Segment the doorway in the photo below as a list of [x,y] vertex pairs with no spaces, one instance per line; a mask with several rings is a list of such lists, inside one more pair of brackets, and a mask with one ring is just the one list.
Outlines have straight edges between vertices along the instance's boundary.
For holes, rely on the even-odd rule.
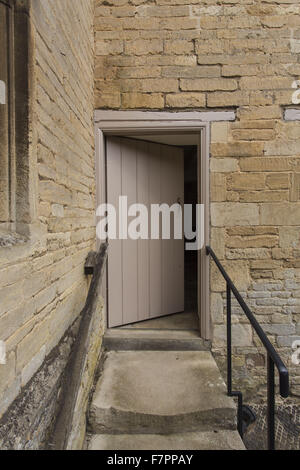
[[[121,256],[119,240],[110,241],[107,275],[106,300],[108,327],[121,326],[138,328],[155,318],[162,325],[168,323],[172,317],[179,325],[181,321],[180,316],[196,311],[196,324],[201,325],[200,332],[202,338],[209,339],[208,268],[205,246],[208,240],[208,223],[206,223],[204,244],[201,250],[185,255],[184,240],[163,240],[161,246],[156,248],[156,259],[145,246],[144,240],[126,240],[127,248],[122,252],[126,254]],[[128,146],[132,145],[141,149],[146,145],[148,149],[152,148],[152,158],[145,158],[144,170],[137,157],[133,158],[129,156],[125,166],[121,166],[127,175],[140,175],[135,180],[138,186],[143,174],[145,179],[147,165],[154,165],[158,148],[164,157],[160,164],[164,169],[167,185],[161,184],[167,196],[163,202],[171,204],[177,201],[181,203],[189,202],[190,198],[197,193],[197,202],[205,205],[205,220],[208,220],[208,146],[209,124],[201,122],[180,121],[180,113],[175,116],[174,122],[164,120],[165,116],[172,113],[159,113],[149,122],[145,119],[123,120],[127,115],[146,117],[157,113],[99,112],[102,117],[96,124],[97,168],[97,180],[98,203],[102,201],[108,202],[112,197],[111,189],[118,179],[118,171],[110,159],[112,142]],[[148,252],[148,256],[158,275],[153,275],[149,282],[149,268],[139,271],[139,264],[144,265],[136,255],[132,256],[139,243],[141,252]],[[131,196],[136,194],[136,189],[124,179]],[[113,275],[115,262],[119,265],[119,280]],[[162,250],[166,259],[161,267],[159,250]],[[121,118],[120,122],[111,119],[111,114],[120,114]],[[157,290],[145,289],[150,281],[156,286]],[[125,191],[120,187],[114,190],[114,196]],[[122,297],[123,312],[120,316],[120,301]],[[158,181],[154,171],[153,182]],[[193,158],[198,166],[192,165]],[[149,296],[152,300],[149,309]],[[162,201],[150,200],[153,203]],[[188,181],[192,174],[193,180]],[[102,119],[107,115],[108,120]],[[143,286],[141,291],[138,284]],[[157,115],[164,115],[162,119]],[[126,154],[126,150],[120,152]],[[113,312],[117,312],[115,318]]]
[[[111,240],[108,261],[108,324],[110,328],[139,323],[162,317],[168,317],[167,322],[170,326],[178,324],[178,314],[184,318],[195,319],[198,311],[198,280],[197,251],[185,251],[184,235],[179,239],[175,238],[175,217],[181,214],[181,229],[183,225],[183,204],[190,204],[194,208],[192,231],[196,231],[196,206],[199,192],[197,179],[198,167],[197,146],[178,145],[181,143],[197,143],[197,137],[193,134],[188,135],[162,134],[160,135],[133,136],[128,137],[106,136],[107,202],[120,210],[119,196],[126,197],[126,214],[131,204],[143,204],[148,213],[147,226],[147,234],[142,233],[140,225],[138,239],[127,238]],[[174,212],[167,212],[169,227],[169,234],[163,234],[162,210],[158,221],[159,227],[158,239],[153,239],[153,212],[152,208],[154,204],[171,206],[176,205]],[[122,214],[122,220],[119,213],[117,231],[120,232],[120,225],[125,223],[126,237],[128,228],[134,219]]]

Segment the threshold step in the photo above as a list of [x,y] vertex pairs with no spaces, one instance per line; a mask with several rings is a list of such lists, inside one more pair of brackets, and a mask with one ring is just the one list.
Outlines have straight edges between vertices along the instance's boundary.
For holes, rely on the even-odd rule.
[[144,434],[132,435],[125,434],[119,435],[93,435],[89,443],[88,449],[93,451],[100,450],[118,451],[127,450],[245,450],[245,447],[237,431],[224,431],[195,432],[164,435],[158,434],[142,435]]
[[197,431],[236,430],[236,422],[237,410],[233,399],[227,396],[225,384],[215,361],[211,353],[204,351],[114,351],[108,353],[104,363],[102,374],[99,380],[91,403],[89,421],[91,432],[95,434],[165,434]]
[[109,351],[166,351],[209,351],[211,347],[211,343],[199,337],[199,333],[195,330],[160,330],[124,328],[107,330],[103,339],[103,347]]

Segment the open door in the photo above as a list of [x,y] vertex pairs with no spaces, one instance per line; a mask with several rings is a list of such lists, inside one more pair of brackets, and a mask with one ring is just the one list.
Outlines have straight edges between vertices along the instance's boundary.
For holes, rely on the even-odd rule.
[[[108,327],[114,327],[124,325],[162,316],[184,311],[184,239],[174,240],[171,222],[171,239],[148,240],[110,240],[108,263]],[[119,196],[128,196],[128,206],[138,203],[144,204],[151,214],[151,204],[172,204],[184,201],[184,154],[182,148],[174,146],[164,145],[131,139],[115,137],[107,137],[106,146],[107,168],[107,202],[119,208]]]

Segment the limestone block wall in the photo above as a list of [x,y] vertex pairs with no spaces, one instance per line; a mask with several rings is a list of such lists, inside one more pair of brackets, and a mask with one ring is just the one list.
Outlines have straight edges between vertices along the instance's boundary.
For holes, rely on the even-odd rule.
[[[299,180],[300,168],[300,122],[284,122],[283,107],[292,106],[293,82],[300,78],[300,3],[294,0],[96,0],[95,35],[96,68],[95,72],[96,108],[121,109],[194,110],[235,109],[237,114],[236,122],[215,124],[212,129],[211,158],[211,244],[241,290],[275,345],[281,352],[292,373],[292,391],[295,396],[300,396],[300,367],[291,363],[292,342],[300,336],[300,232],[299,228],[300,212]],[[234,326],[236,378],[244,388],[257,391],[260,383],[265,383],[265,358],[251,329],[241,315],[239,309],[235,308]],[[224,284],[212,267],[211,284],[211,307],[213,326],[214,349],[221,365],[224,363]]]
[[0,248],[0,340],[5,341],[7,352],[7,364],[0,367],[0,418],[28,382],[80,313],[86,299],[88,282],[84,274],[84,262],[89,251],[94,248],[95,238],[95,184],[93,118],[94,102],[94,42],[93,29],[94,5],[91,0],[33,0],[29,3],[31,58],[29,65],[31,77],[31,94],[30,151],[28,156],[30,173],[30,213],[27,218],[31,234],[25,243]]

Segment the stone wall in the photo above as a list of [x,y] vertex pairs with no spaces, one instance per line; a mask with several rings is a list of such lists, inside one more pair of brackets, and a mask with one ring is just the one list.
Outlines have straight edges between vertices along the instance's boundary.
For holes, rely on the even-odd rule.
[[[292,105],[292,84],[300,75],[300,6],[297,0],[104,0],[96,0],[95,38],[96,60],[95,82],[96,90],[96,108],[109,109],[188,110],[237,109],[237,122],[215,124],[212,129],[211,158],[211,244],[241,290],[291,370],[293,394],[300,396],[300,369],[291,363],[291,347],[293,340],[300,337],[300,233],[299,229],[300,207],[299,185],[300,163],[300,122],[284,122],[283,107]],[[234,325],[235,357],[234,366],[237,380],[242,389],[256,392],[265,381],[265,357],[247,322],[235,307]],[[224,285],[213,267],[211,289],[214,349],[221,365],[224,361]]]
[[52,442],[52,431],[55,426],[56,418],[59,412],[63,389],[63,380],[68,361],[77,336],[81,317],[79,317],[69,329],[59,344],[46,359],[41,367],[15,400],[1,420],[0,433],[0,450],[41,450],[49,448],[53,451]]
[[15,246],[0,248],[0,340],[5,341],[7,353],[7,365],[0,365],[0,417],[29,382],[78,316],[86,300],[88,280],[84,273],[84,263],[88,253],[94,248],[95,240],[95,182],[93,120],[94,100],[93,82],[94,70],[94,53],[93,28],[94,6],[91,0],[33,0],[29,2],[20,2],[23,6],[27,4],[30,21],[30,45],[31,55],[28,67],[30,74],[30,129],[27,138],[30,144],[28,154],[16,155],[27,163],[30,181],[28,195],[29,207],[26,218],[29,236],[27,240],[16,241]]

